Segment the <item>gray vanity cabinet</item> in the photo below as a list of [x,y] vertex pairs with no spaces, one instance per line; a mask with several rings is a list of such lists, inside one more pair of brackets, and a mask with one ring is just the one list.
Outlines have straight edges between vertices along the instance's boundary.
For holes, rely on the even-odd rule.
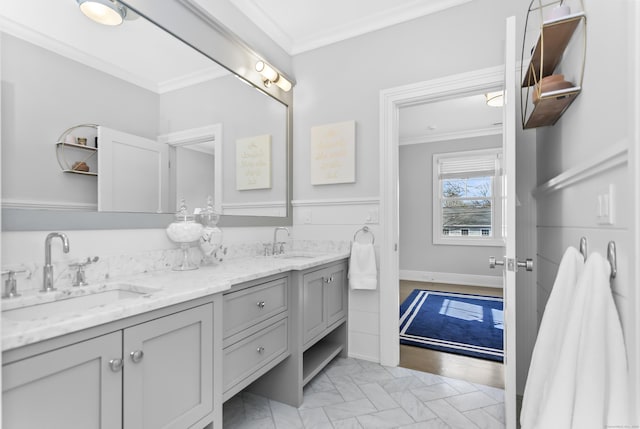
[[[303,401],[303,388],[337,356],[346,357],[348,353],[347,311],[348,305],[347,273],[349,260],[343,259],[305,270],[292,272],[291,277],[289,321],[288,328],[290,354],[288,358],[254,381],[249,388],[253,392],[277,401],[296,407],[301,406]],[[225,360],[225,372],[229,368]]]
[[94,337],[71,343],[60,340],[51,344],[50,350],[10,362],[3,366],[3,428],[10,429],[54,428],[77,429],[97,428],[106,429],[180,429],[205,427],[213,421],[214,403],[213,363],[214,359],[213,302],[178,311],[165,310],[163,316],[137,317],[117,330],[106,333],[110,325],[101,326],[92,336],[91,329],[86,335]]
[[329,328],[346,317],[347,293],[346,285],[347,279],[347,267],[345,263],[331,266],[304,274],[302,283],[303,305],[303,334],[305,349],[317,339]]
[[124,330],[123,415],[123,429],[177,429],[190,427],[213,411],[213,375],[212,325],[213,321],[212,305],[208,304],[150,321]]
[[8,429],[59,428],[72,429],[101,428],[108,429],[121,427],[122,415],[122,371],[115,372],[110,369],[109,361],[121,355],[122,339],[122,332],[115,332],[5,365],[2,376],[2,427]]
[[229,399],[289,356],[290,352],[289,329],[289,274],[252,281],[235,286],[224,294],[223,351],[223,401]]

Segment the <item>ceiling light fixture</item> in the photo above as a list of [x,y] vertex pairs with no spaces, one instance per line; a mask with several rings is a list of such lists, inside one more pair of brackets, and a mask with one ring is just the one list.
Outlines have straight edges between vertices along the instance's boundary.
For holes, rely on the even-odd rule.
[[281,89],[286,92],[292,89],[292,84],[285,78],[276,71],[273,68],[263,61],[258,61],[255,66],[256,70],[262,75],[265,87],[269,87],[271,84],[275,84]]
[[104,25],[115,26],[122,24],[127,12],[125,7],[114,0],[76,0],[83,14],[94,21]]
[[488,106],[495,107],[502,107],[504,104],[504,93],[501,89],[501,91],[491,92],[485,94],[486,103]]

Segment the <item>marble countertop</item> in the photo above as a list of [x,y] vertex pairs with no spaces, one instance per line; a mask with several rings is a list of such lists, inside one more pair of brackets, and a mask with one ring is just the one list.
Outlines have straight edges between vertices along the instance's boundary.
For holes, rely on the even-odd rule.
[[[226,291],[234,285],[280,273],[296,270],[304,270],[349,257],[348,253],[321,253],[293,252],[288,254],[268,257],[251,257],[228,260],[217,265],[204,267],[191,271],[159,271],[86,286],[67,288],[45,294],[37,292],[19,297],[2,300],[2,351],[9,350],[48,339],[195,299]],[[81,300],[69,299],[82,296]],[[111,302],[102,303],[101,298]]]

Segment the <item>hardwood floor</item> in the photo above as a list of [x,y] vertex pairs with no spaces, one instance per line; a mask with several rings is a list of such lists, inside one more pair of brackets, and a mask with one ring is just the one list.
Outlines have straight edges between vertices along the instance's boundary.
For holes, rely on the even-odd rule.
[[[406,368],[422,371],[500,388],[504,388],[503,364],[498,362],[475,358],[410,346],[400,345],[400,366]],[[485,295],[492,296],[502,296],[502,289],[437,283],[408,281],[400,280],[400,302],[403,302],[413,289],[424,289]]]

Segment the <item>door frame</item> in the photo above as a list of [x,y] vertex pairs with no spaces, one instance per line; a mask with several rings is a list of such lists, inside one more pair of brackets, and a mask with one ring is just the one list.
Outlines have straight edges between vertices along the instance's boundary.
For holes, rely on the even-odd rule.
[[398,175],[399,165],[398,149],[399,145],[399,108],[415,104],[432,102],[503,89],[504,80],[504,65],[487,68],[397,87],[381,90],[380,95],[380,217],[381,234],[379,252],[380,262],[379,317],[380,346],[379,357],[381,365],[396,367],[399,363],[400,354],[399,341],[399,264],[398,251],[399,229]]

